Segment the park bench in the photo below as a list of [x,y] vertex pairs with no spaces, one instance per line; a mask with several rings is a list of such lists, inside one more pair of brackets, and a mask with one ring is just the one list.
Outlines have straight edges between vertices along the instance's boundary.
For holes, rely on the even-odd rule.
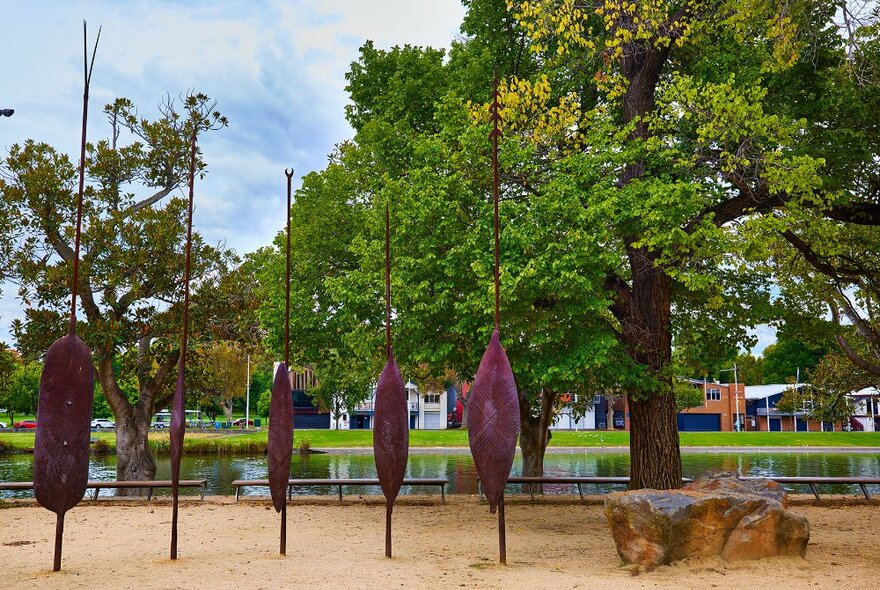
[[[615,484],[628,485],[630,480],[629,476],[564,476],[560,477],[550,476],[512,476],[507,479],[507,484],[527,484],[532,502],[535,498],[533,485],[538,484],[573,484],[577,486],[578,492],[581,500],[584,499],[582,485]],[[482,486],[478,478],[478,489],[480,501],[483,497]],[[693,480],[689,478],[683,478],[683,482],[687,483]]]
[[751,480],[770,479],[781,484],[798,485],[808,485],[818,501],[820,498],[816,485],[858,485],[867,500],[871,500],[871,497],[867,489],[866,485],[880,485],[880,477],[839,477],[835,476],[821,477],[795,476],[788,477],[784,476],[774,476],[764,477],[739,475],[739,479],[746,481]]
[[[288,483],[288,498],[292,498],[292,490],[294,486],[334,486],[338,487],[339,500],[342,501],[343,494],[342,490],[344,486],[376,486],[380,485],[379,479],[352,478],[350,479],[290,479]],[[448,479],[442,478],[408,478],[403,480],[403,485],[414,486],[436,486],[440,487],[442,502],[445,502],[445,487],[448,483]],[[259,480],[233,480],[232,485],[236,488],[235,498],[238,502],[241,487],[268,487],[270,482],[266,479]]]
[[[150,502],[154,488],[173,488],[172,480],[138,481],[89,481],[86,486],[87,489],[94,490],[93,496],[93,500],[97,500],[100,489],[116,488],[117,489],[141,489],[145,488],[149,491],[147,498]],[[200,499],[203,501],[207,486],[207,480],[204,479],[200,480],[179,480],[179,487],[198,487],[202,490]],[[33,482],[0,482],[0,490],[24,490],[33,488]]]

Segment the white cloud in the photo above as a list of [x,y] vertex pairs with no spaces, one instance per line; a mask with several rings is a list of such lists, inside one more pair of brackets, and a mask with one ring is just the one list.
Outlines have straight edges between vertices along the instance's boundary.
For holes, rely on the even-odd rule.
[[[0,108],[16,108],[14,117],[0,119],[0,150],[29,138],[47,142],[72,155],[78,150],[82,84],[82,19],[88,20],[91,44],[100,24],[103,28],[93,78],[88,135],[93,139],[107,135],[107,124],[100,113],[101,107],[118,96],[130,97],[145,115],[153,116],[163,96],[197,89],[219,100],[219,109],[231,119],[229,128],[205,138],[201,146],[209,167],[209,177],[197,186],[196,228],[211,242],[223,241],[242,253],[270,243],[283,224],[283,216],[267,213],[282,205],[285,187],[284,167],[295,167],[297,180],[310,171],[323,167],[334,144],[352,135],[342,112],[346,102],[344,74],[367,38],[380,47],[408,44],[449,47],[465,12],[458,0],[318,0],[244,2],[235,0],[198,1],[50,1],[18,2],[4,9],[4,31],[0,41],[4,80]],[[0,299],[0,340],[12,341],[8,330],[12,319],[22,316],[20,304],[13,299],[15,288],[7,284]]]

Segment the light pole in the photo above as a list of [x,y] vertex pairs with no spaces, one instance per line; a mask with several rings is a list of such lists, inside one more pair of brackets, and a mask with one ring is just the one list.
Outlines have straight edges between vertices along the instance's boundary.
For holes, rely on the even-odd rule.
[[248,353],[246,358],[247,368],[247,375],[246,398],[246,408],[245,425],[245,429],[249,429],[249,404],[250,382],[250,376],[249,367],[250,363],[249,359],[249,355]]
[[[734,431],[741,431],[739,404],[738,389],[738,372],[737,365],[735,362],[733,368],[727,369],[720,369],[719,372],[733,371],[734,375],[734,385],[735,407],[736,414],[735,415],[735,420]],[[769,416],[768,418],[768,425],[769,423]]]

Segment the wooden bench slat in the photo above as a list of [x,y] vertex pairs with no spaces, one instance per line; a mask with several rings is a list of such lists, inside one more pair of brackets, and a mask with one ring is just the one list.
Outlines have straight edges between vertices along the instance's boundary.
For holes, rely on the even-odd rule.
[[[93,499],[97,500],[99,489],[114,488],[118,489],[129,488],[145,488],[149,489],[148,500],[151,500],[153,488],[172,488],[174,483],[170,480],[136,481],[96,480],[89,480],[86,485],[86,489],[90,489],[94,490]],[[201,498],[203,501],[207,485],[207,479],[200,480],[179,480],[179,487],[201,487]],[[0,484],[0,490],[10,490],[33,489],[33,482],[6,482]]]
[[[351,478],[347,479],[333,478],[323,479],[289,479],[288,484],[288,498],[292,497],[292,488],[298,486],[337,486],[340,501],[342,501],[342,486],[375,485],[380,485],[380,480],[373,478]],[[445,503],[445,487],[448,483],[448,479],[442,478],[405,478],[401,484],[412,486],[416,485],[439,486],[441,490],[441,498]],[[231,484],[236,488],[235,499],[239,500],[241,487],[262,487],[270,485],[268,479],[258,480],[234,480]]]

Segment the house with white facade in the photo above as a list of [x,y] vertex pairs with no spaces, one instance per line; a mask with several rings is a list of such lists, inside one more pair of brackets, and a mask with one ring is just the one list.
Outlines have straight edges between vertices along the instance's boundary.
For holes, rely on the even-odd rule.
[[851,425],[854,430],[860,430],[866,432],[876,432],[880,431],[877,424],[877,420],[880,415],[880,390],[874,387],[868,387],[850,394],[854,403],[854,411],[851,420]]
[[[418,387],[412,381],[408,381],[405,386],[409,413],[409,426],[411,430],[422,429],[431,430],[446,429],[449,400],[454,394],[446,390],[439,392],[420,393]],[[346,420],[340,420],[340,429],[372,429],[374,425],[373,420],[375,405],[375,386],[370,397],[352,411],[342,410],[342,417]],[[331,429],[334,428],[335,420],[331,419]]]
[[550,430],[593,430],[597,428],[597,414],[603,430],[604,428],[606,399],[601,395],[592,396],[585,407],[581,405],[577,394],[573,395],[566,394],[562,396],[563,406],[557,414],[550,426]]

